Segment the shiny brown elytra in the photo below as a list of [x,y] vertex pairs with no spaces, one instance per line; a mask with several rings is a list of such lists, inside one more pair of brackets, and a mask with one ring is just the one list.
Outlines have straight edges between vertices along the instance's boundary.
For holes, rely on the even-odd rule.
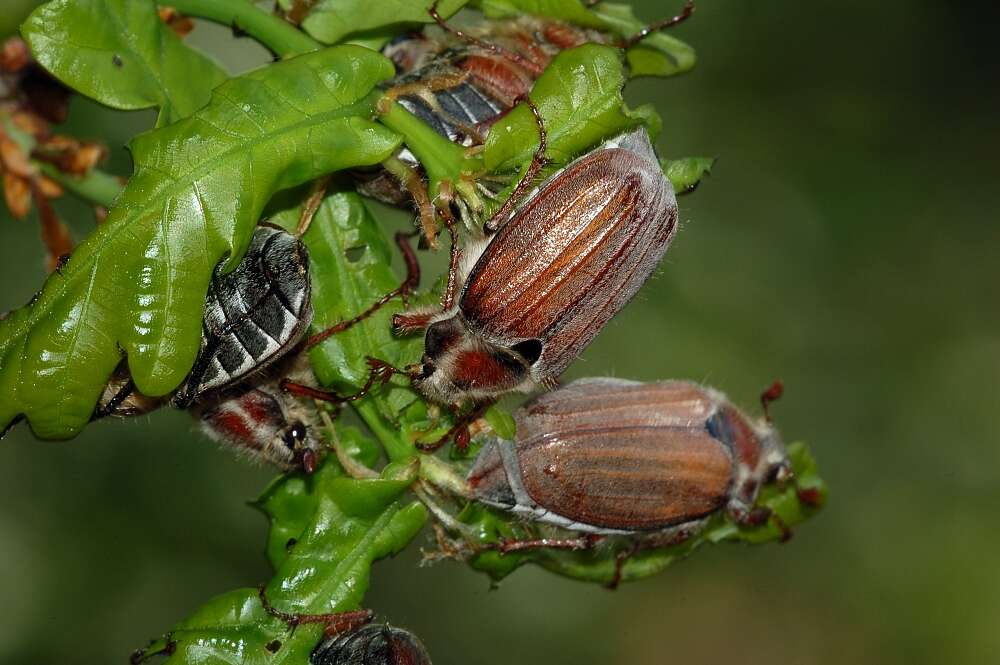
[[546,180],[506,217],[494,220],[500,228],[490,241],[464,260],[470,267],[456,303],[441,312],[426,315],[411,314],[396,316],[395,323],[402,331],[426,327],[425,352],[414,384],[431,399],[443,403],[488,399],[512,390],[526,390],[553,383],[609,321],[626,304],[653,273],[675,234],[678,212],[673,188],[663,174],[644,128],[621,135],[582,156]]
[[697,532],[711,516],[723,511],[740,524],[759,524],[770,516],[766,509],[754,508],[760,486],[769,482],[787,482],[792,474],[779,434],[767,421],[752,422],[717,391],[684,381],[645,383],[607,378],[582,379],[532,401],[516,413],[517,433],[515,442],[492,440],[483,448],[468,476],[473,497],[480,502],[537,520],[588,534],[655,534],[666,542],[677,542]]

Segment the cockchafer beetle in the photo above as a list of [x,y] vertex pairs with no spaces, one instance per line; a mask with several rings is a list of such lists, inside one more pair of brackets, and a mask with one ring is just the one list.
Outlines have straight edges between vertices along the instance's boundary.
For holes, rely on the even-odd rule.
[[370,624],[357,630],[327,638],[312,653],[309,665],[431,665],[431,660],[424,646],[413,633],[387,624]]
[[540,170],[546,145],[544,127],[535,105],[528,103],[538,123],[541,140],[531,167],[508,200],[483,227],[493,237],[466,250],[463,267],[453,259],[440,310],[399,313],[392,318],[395,331],[404,334],[426,329],[422,362],[402,370],[370,358],[371,375],[359,393],[345,397],[292,382],[282,384],[288,392],[339,403],[364,397],[376,381],[387,382],[393,373],[404,373],[428,399],[457,408],[470,401],[474,407],[438,442],[417,444],[425,451],[434,450],[453,436],[461,448],[468,442],[464,427],[498,396],[511,391],[530,391],[538,385],[554,387],[559,376],[653,273],[676,232],[678,211],[674,190],[660,167],[645,129],[639,128],[609,140],[553,174],[521,201],[521,190],[531,186],[532,174]]
[[607,323],[626,304],[653,273],[676,232],[678,211],[673,189],[660,168],[644,128],[612,139],[552,175],[506,217],[502,208],[495,219],[500,228],[489,242],[466,256],[467,269],[458,297],[435,313],[413,312],[394,316],[394,326],[404,333],[426,327],[424,357],[411,374],[417,388],[432,400],[447,404],[490,399],[511,390],[529,390],[539,384],[549,387]]
[[309,369],[305,355],[293,355],[290,363],[281,361],[299,344],[312,318],[308,254],[303,242],[279,228],[265,225],[256,229],[245,256],[232,272],[223,274],[219,265],[206,299],[201,348],[190,374],[175,394],[155,399],[138,393],[123,364],[109,382],[95,410],[94,417],[140,415],[167,404],[191,411],[211,438],[231,446],[236,451],[286,469],[299,468],[312,471],[322,446],[313,431],[318,418],[314,408],[282,392],[278,383],[285,376],[307,381]]
[[[759,525],[771,518],[789,536],[790,532],[768,508],[756,506],[759,489],[766,484],[795,482],[780,435],[768,420],[752,421],[717,391],[685,380],[648,383],[609,378],[582,379],[530,401],[516,413],[516,441],[488,440],[468,473],[469,494],[476,501],[535,520],[597,537],[621,535],[637,538],[636,548],[664,546],[679,543],[700,531],[711,517],[723,511],[730,519],[742,525]],[[816,490],[798,489],[801,502],[814,505],[821,500]],[[781,392],[773,388],[761,398],[765,406]]]

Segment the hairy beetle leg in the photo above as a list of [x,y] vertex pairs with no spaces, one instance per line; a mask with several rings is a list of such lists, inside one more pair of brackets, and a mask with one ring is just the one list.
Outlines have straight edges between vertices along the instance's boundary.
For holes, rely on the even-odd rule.
[[638,44],[651,34],[673,27],[687,20],[695,12],[695,5],[694,0],[686,0],[685,4],[680,14],[670,18],[659,21],[644,28],[634,35],[622,41],[618,46],[623,49],[628,49]]
[[540,111],[531,99],[526,96],[523,100],[534,116],[539,132],[539,145],[525,174],[508,198],[492,217],[484,223],[484,232],[488,235],[495,233],[510,216],[519,201],[535,184],[535,179],[549,161],[545,156],[547,148],[547,135]]
[[450,25],[440,15],[438,11],[439,0],[435,0],[428,10],[428,12],[437,25],[447,32],[468,43],[493,53],[522,67],[536,76],[540,76],[544,68],[520,54],[493,43],[479,39]]
[[395,233],[395,240],[401,251],[406,266],[407,274],[400,286],[381,297],[367,309],[353,318],[340,322],[308,338],[305,343],[305,349],[309,349],[331,337],[350,328],[371,316],[391,300],[397,297],[401,298],[405,304],[409,295],[413,293],[419,285],[420,277],[420,266],[415,253],[408,241],[412,234],[401,233]]
[[300,238],[304,235],[309,228],[316,213],[326,195],[327,189],[332,178],[330,174],[315,180],[311,193],[304,206],[296,229],[296,236]]
[[416,442],[415,447],[423,453],[433,453],[446,444],[449,440],[453,440],[456,447],[463,452],[468,449],[471,439],[470,426],[484,414],[498,400],[494,399],[488,399],[475,405],[469,413],[458,416],[451,428],[441,437],[435,441],[424,443]]
[[341,404],[356,401],[367,396],[376,385],[383,386],[389,382],[394,374],[408,375],[408,373],[378,359],[369,357],[366,361],[370,369],[368,379],[359,391],[350,395],[343,395],[283,379],[280,383],[281,390],[290,394],[313,399],[334,404]]
[[269,615],[287,624],[292,632],[300,625],[309,624],[323,624],[326,637],[335,636],[344,633],[353,631],[371,622],[375,616],[373,610],[365,609],[325,614],[299,614],[287,613],[276,608],[269,602],[266,593],[266,586],[262,585],[258,588],[259,598],[263,608]]

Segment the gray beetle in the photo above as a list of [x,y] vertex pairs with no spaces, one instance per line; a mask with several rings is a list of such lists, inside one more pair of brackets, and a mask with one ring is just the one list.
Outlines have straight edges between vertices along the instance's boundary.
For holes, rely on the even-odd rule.
[[201,420],[204,431],[213,439],[233,447],[236,451],[286,468],[314,469],[321,444],[311,432],[317,418],[307,406],[280,390],[279,379],[290,375],[304,377],[309,370],[304,356],[283,361],[300,342],[312,319],[311,292],[308,253],[300,239],[275,226],[257,226],[247,252],[234,270],[226,274],[218,266],[206,298],[201,347],[191,372],[175,394],[156,399],[138,393],[123,364],[107,384],[93,417],[138,415],[168,404],[185,409]]

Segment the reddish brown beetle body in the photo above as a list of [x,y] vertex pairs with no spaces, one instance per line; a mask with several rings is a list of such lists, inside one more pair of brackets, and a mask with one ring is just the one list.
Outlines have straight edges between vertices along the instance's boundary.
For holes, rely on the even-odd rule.
[[468,477],[474,498],[484,503],[576,531],[595,534],[625,534],[692,535],[711,516],[723,510],[739,523],[757,523],[768,517],[753,508],[761,484],[790,478],[790,468],[779,434],[766,422],[754,423],[730,404],[723,394],[690,382],[672,381],[647,384],[617,379],[583,379],[531,401],[516,414],[517,442],[490,441],[481,452]]
[[537,384],[551,384],[652,275],[675,233],[678,211],[673,189],[660,168],[644,129],[621,135],[581,157],[545,181],[505,220],[498,220],[502,226],[484,249],[466,260],[472,265],[455,307],[429,319],[422,370],[415,378],[417,386],[431,399],[446,403],[489,398],[511,390],[529,390]]

